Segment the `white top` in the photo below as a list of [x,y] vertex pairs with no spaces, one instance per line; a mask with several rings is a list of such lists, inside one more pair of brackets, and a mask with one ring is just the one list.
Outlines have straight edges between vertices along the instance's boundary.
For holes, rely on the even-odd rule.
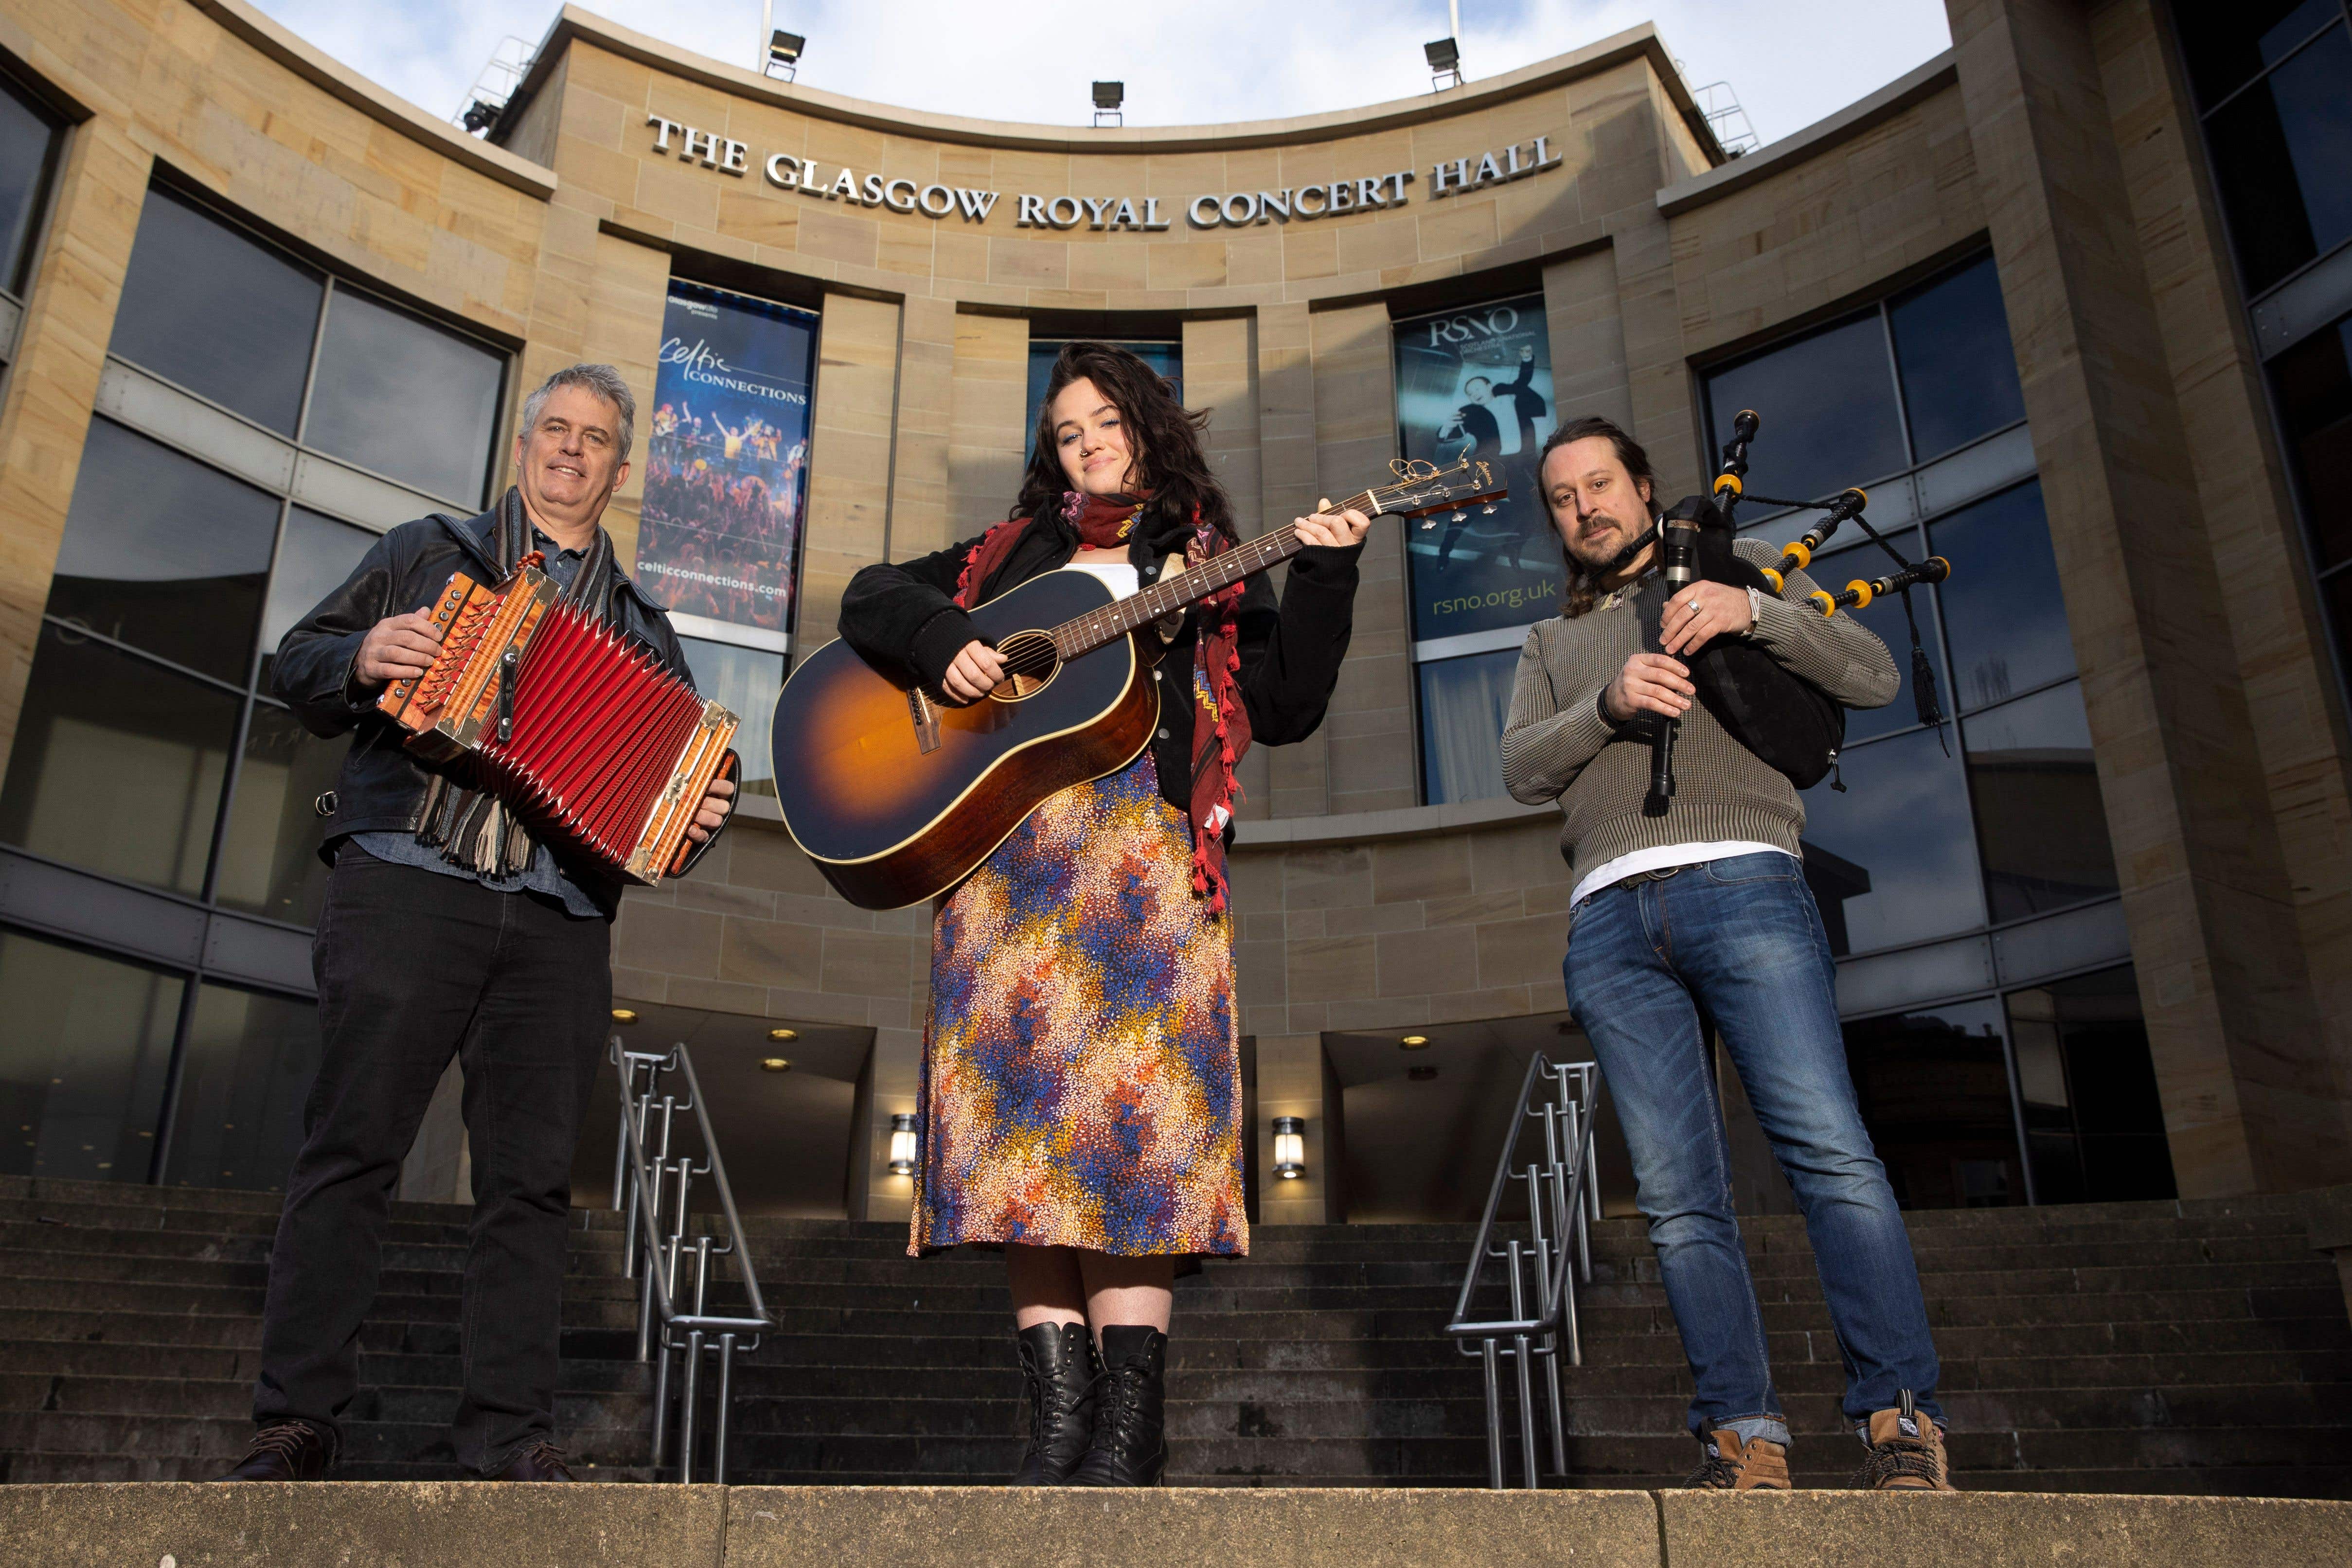
[[1636,873],[1705,863],[1713,860],[1765,852],[1787,855],[1788,851],[1777,845],[1738,840],[1670,845],[1636,850],[1606,862],[1588,873],[1572,889],[1571,907],[1581,902],[1590,895]]
[[1109,587],[1115,599],[1122,599],[1139,592],[1139,577],[1137,570],[1130,563],[1074,563],[1065,569],[1082,572],[1097,576]]

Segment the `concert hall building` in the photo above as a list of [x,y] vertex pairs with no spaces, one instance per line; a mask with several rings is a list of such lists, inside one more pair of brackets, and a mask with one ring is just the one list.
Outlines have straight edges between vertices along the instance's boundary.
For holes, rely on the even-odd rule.
[[[1233,863],[1256,1216],[1264,1224],[1472,1218],[1528,1055],[1582,1051],[1559,980],[1570,886],[1554,812],[1505,795],[1495,747],[1527,626],[1557,610],[1559,550],[1529,491],[1534,447],[1560,419],[1606,414],[1648,446],[1666,500],[1703,488],[1733,412],[1761,412],[1750,485],[1799,499],[1862,486],[1876,529],[1954,572],[1912,602],[1944,722],[1921,722],[1904,605],[1865,611],[1906,674],[1892,707],[1853,716],[1839,777],[1809,792],[1806,866],[1835,950],[1853,1074],[1902,1199],[1920,1208],[2281,1192],[2352,1181],[2352,518],[2333,463],[2352,449],[2352,216],[2340,155],[2352,117],[2352,33],[2341,6],[1951,0],[1955,48],[1782,140],[1730,158],[1652,27],[1415,98],[1289,120],[1149,129],[993,122],[860,101],[685,51],[567,5],[480,136],[395,97],[237,0],[0,0],[0,1173],[268,1190],[283,1180],[317,1047],[309,947],[323,889],[317,811],[345,746],[309,737],[269,694],[273,645],[384,528],[432,511],[470,515],[500,491],[521,395],[574,360],[615,363],[637,394],[636,468],[606,520],[636,579],[675,611],[702,686],[742,714],[749,795],[723,845],[687,880],[630,894],[615,926],[615,1029],[635,1044],[690,1041],[743,1205],[762,1215],[903,1217],[909,1182],[888,1168],[891,1118],[914,1110],[927,984],[928,910],[868,914],[829,891],[776,813],[767,716],[792,662],[829,639],[851,574],[971,537],[1007,512],[1051,355],[1079,336],[1131,344],[1181,385],[1248,532],[1381,480],[1395,458],[1488,460],[1515,492],[1495,510],[1375,525],[1339,693],[1311,741],[1249,755]],[[462,1195],[467,1163],[451,1082],[411,1158],[404,1194]],[[1788,1205],[1729,1080],[1747,1206]],[[1851,526],[1814,568],[1833,587],[1885,560]],[[1304,1175],[1266,1181],[1277,1115],[1305,1119]],[[582,1159],[583,1202],[608,1180],[613,1114],[604,1096]],[[1741,522],[1777,543],[1806,521],[1751,503]],[[1603,1160],[1611,1207],[1631,1206],[1621,1154]]]

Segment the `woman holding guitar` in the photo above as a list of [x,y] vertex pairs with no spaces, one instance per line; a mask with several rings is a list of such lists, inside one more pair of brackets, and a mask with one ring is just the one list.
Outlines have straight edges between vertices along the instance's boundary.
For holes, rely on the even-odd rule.
[[[1155,737],[1124,770],[1053,794],[936,906],[911,1254],[972,1243],[1004,1249],[1031,1409],[1030,1443],[1014,1484],[1152,1485],[1164,1468],[1163,1377],[1175,1272],[1202,1257],[1246,1254],[1237,1015],[1224,864],[1235,764],[1250,742],[1296,742],[1319,725],[1348,644],[1366,514],[1349,510],[1297,520],[1302,539],[1278,604],[1261,574],[1160,622]],[[860,571],[844,597],[840,632],[855,651],[955,706],[971,705],[1017,679],[965,612],[1040,574],[1071,566],[1100,575],[1122,596],[1236,543],[1230,505],[1203,458],[1195,416],[1141,359],[1118,348],[1083,342],[1065,348],[1055,365],[1018,499],[1006,522],[948,551]]]

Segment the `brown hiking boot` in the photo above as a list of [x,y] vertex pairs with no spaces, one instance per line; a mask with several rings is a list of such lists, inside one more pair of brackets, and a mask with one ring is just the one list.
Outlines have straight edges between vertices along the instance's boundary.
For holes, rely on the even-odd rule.
[[1684,1484],[1686,1489],[1773,1490],[1791,1490],[1784,1445],[1759,1438],[1743,1441],[1736,1432],[1709,1426],[1701,1435],[1704,1458]]
[[1874,1412],[1869,1419],[1865,1440],[1870,1453],[1852,1481],[1856,1488],[1882,1491],[1908,1490],[1951,1491],[1943,1432],[1933,1419],[1917,1412],[1911,1391],[1903,1390],[1896,1407]]

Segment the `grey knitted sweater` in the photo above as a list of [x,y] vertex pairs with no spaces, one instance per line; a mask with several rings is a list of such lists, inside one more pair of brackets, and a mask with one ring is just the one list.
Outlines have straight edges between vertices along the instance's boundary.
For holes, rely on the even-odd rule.
[[[1522,647],[1508,720],[1501,742],[1504,779],[1511,796],[1528,805],[1557,799],[1564,815],[1561,847],[1575,880],[1611,860],[1636,850],[1687,843],[1752,840],[1798,853],[1804,807],[1790,781],[1736,742],[1703,705],[1696,704],[1684,715],[1674,757],[1677,789],[1664,817],[1643,816],[1651,749],[1638,735],[1622,733],[1601,717],[1597,699],[1643,642],[1637,615],[1630,601],[1570,619],[1558,616],[1532,626]],[[1895,665],[1884,642],[1845,613],[1826,618],[1803,600],[1816,586],[1803,573],[1790,573],[1779,600],[1759,591],[1760,612],[1750,637],[1778,661],[1849,707],[1870,709],[1889,703],[1900,687]],[[1775,566],[1779,552],[1762,541],[1742,540],[1735,547],[1751,563]]]

